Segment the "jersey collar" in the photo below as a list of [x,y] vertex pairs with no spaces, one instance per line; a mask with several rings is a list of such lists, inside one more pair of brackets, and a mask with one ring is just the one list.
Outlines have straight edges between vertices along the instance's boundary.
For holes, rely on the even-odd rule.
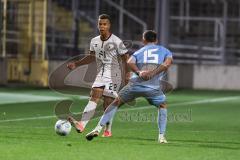
[[107,41],[112,35],[112,33],[110,33],[109,37],[107,39],[103,40],[101,37],[101,36],[100,34],[100,39],[103,41]]

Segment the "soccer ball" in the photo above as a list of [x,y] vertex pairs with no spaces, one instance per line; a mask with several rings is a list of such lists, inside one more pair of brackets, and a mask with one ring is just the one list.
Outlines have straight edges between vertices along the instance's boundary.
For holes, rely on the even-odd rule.
[[58,120],[55,125],[55,131],[58,135],[63,136],[64,136],[68,135],[71,131],[71,126],[70,122],[69,122],[66,120]]

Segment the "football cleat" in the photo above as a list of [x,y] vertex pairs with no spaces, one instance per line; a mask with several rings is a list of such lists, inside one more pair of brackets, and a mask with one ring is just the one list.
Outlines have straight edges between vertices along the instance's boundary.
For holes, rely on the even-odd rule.
[[98,136],[99,134],[99,132],[95,130],[92,131],[86,135],[86,139],[89,141],[91,141],[93,138]]
[[113,134],[109,131],[105,130],[103,133],[102,137],[111,137],[112,135]]
[[84,130],[84,128],[82,123],[80,120],[79,122],[72,117],[70,116],[69,115],[68,120],[71,124],[76,130],[78,133],[82,133]]
[[160,135],[159,134],[158,142],[161,143],[168,143],[165,137]]

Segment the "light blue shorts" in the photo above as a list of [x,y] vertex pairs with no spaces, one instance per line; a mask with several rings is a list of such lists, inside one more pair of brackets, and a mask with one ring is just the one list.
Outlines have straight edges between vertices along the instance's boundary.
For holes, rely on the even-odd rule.
[[118,95],[120,98],[124,103],[129,102],[135,99],[135,98],[142,97],[146,98],[147,100],[150,104],[155,106],[158,107],[165,102],[166,98],[166,97],[161,90],[157,90],[149,87],[139,85],[135,85],[132,83],[128,83],[127,85],[122,88],[118,94]]

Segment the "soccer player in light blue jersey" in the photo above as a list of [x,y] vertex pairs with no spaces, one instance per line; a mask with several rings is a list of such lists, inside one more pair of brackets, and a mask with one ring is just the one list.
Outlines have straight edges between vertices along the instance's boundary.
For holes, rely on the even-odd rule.
[[166,97],[161,89],[160,84],[161,79],[165,71],[169,68],[172,63],[172,53],[167,49],[162,46],[156,44],[157,42],[157,33],[151,30],[148,30],[143,33],[143,40],[144,46],[133,54],[128,61],[128,65],[134,74],[132,76],[129,83],[123,88],[120,91],[117,98],[108,106],[95,129],[86,135],[86,140],[92,140],[93,138],[98,136],[102,129],[106,124],[114,115],[121,106],[125,103],[133,100],[138,97],[145,97],[149,104],[156,106],[158,109],[158,124],[159,130],[158,143],[167,143],[165,136],[166,127],[167,123],[167,112]]

